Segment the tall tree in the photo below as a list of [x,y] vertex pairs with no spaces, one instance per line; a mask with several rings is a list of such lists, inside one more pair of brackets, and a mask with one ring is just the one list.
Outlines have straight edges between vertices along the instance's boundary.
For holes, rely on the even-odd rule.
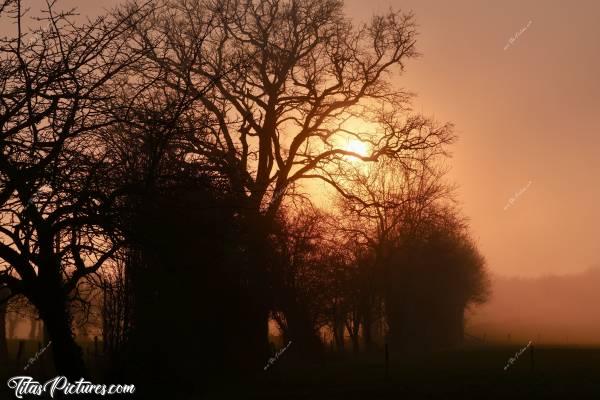
[[19,0],[6,1],[0,11],[0,19],[11,18],[15,23],[17,34],[0,42],[0,219],[0,287],[9,287],[12,296],[23,295],[36,307],[53,343],[55,364],[58,372],[71,378],[79,378],[86,373],[81,352],[73,337],[69,302],[78,297],[78,284],[82,277],[98,271],[117,249],[119,240],[113,234],[111,226],[111,206],[116,197],[103,189],[113,187],[108,180],[101,146],[90,137],[91,133],[112,123],[106,106],[111,95],[104,85],[116,77],[132,59],[124,50],[119,39],[128,26],[121,21],[105,16],[78,26],[72,20],[73,12],[57,12],[50,1],[41,22],[48,26],[44,29],[26,30],[23,24],[25,9]]
[[[307,179],[319,179],[343,190],[330,166],[353,157],[369,162],[384,157],[402,160],[410,158],[417,149],[438,148],[452,140],[451,125],[438,126],[431,120],[409,112],[409,95],[390,84],[388,77],[393,71],[402,72],[406,61],[416,55],[416,31],[413,15],[396,12],[374,17],[369,24],[355,26],[344,16],[342,0],[164,0],[150,12],[154,15],[146,24],[138,25],[137,33],[131,42],[133,54],[145,54],[147,62],[139,70],[136,82],[156,82],[190,98],[190,108],[182,117],[188,137],[190,160],[212,166],[228,180],[252,233],[247,235],[248,263],[237,271],[248,299],[242,303],[247,331],[245,349],[256,349],[255,359],[260,363],[268,351],[267,336],[268,298],[267,237],[288,186]],[[344,145],[349,138],[370,144],[370,154],[361,154]],[[122,90],[133,92],[126,84]],[[365,131],[364,124],[373,127]]]

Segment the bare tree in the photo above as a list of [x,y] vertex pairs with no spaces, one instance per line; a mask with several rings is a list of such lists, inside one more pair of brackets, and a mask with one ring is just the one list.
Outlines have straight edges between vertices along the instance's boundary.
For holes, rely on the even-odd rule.
[[370,320],[364,318],[380,300],[385,303],[385,313],[392,337],[396,340],[396,344],[410,346],[420,342],[424,345],[457,343],[462,337],[464,311],[469,305],[484,301],[487,295],[485,263],[468,234],[468,226],[458,210],[453,197],[454,188],[443,181],[445,169],[439,166],[439,157],[425,155],[418,162],[398,164],[394,161],[384,161],[367,168],[359,166],[344,171],[347,187],[352,196],[338,196],[339,213],[353,216],[337,229],[356,243],[355,247],[364,245],[372,255],[370,262],[361,264],[365,274],[355,298],[367,306],[359,308],[363,311],[364,331],[368,333]]
[[[249,226],[260,227],[263,231],[250,234],[248,260],[253,265],[239,269],[240,281],[245,283],[248,297],[246,313],[249,340],[259,346],[249,344],[241,347],[259,349],[261,359],[268,350],[267,335],[268,300],[264,297],[268,277],[265,240],[289,186],[310,178],[322,180],[343,191],[332,165],[355,158],[368,162],[384,157],[402,161],[411,159],[419,149],[432,148],[439,150],[453,139],[451,125],[436,125],[432,120],[409,112],[409,94],[392,86],[387,78],[390,73],[403,71],[406,60],[416,56],[416,32],[413,15],[396,12],[374,17],[367,25],[355,26],[343,15],[343,2],[338,0],[165,0],[152,10],[146,24],[137,25],[137,33],[130,42],[132,53],[146,55],[135,82],[155,83],[190,99],[188,110],[179,117],[186,135],[188,160],[214,168],[215,173],[228,179]],[[362,141],[370,146],[369,154],[361,154],[345,146],[348,139]],[[137,93],[129,85],[123,85],[124,92]],[[364,123],[373,128],[364,130]]]
[[[395,65],[403,71],[405,61],[417,55],[415,48],[416,31],[412,15],[392,12],[387,15],[375,17],[370,24],[356,28],[343,15],[343,3],[336,0],[267,1],[196,0],[192,1],[165,1],[147,25],[138,25],[137,51],[146,54],[156,67],[143,69],[145,79],[163,78],[165,86],[193,97],[208,118],[187,120],[194,145],[191,150],[203,160],[219,160],[223,170],[238,187],[240,195],[246,195],[250,204],[257,210],[262,206],[274,216],[283,196],[269,196],[269,193],[283,193],[290,183],[307,178],[316,178],[335,183],[328,174],[320,174],[330,162],[352,156],[367,161],[375,161],[381,156],[399,159],[411,159],[416,149],[437,148],[453,139],[449,125],[437,126],[429,119],[408,113],[408,93],[393,88],[385,78]],[[345,148],[342,139],[358,139],[372,145],[368,156]],[[375,128],[368,132],[354,122],[358,120],[374,124]]]
[[354,293],[352,307],[353,311],[349,323],[357,339],[360,324],[366,348],[373,348],[372,332],[377,321],[384,317],[382,312],[384,300],[387,292],[396,290],[390,283],[390,257],[401,233],[414,229],[416,225],[427,213],[432,211],[433,205],[452,201],[453,186],[445,184],[442,180],[445,170],[437,164],[440,160],[440,155],[426,151],[419,151],[413,160],[403,161],[383,159],[371,164],[356,163],[350,166],[338,165],[338,174],[346,177],[343,181],[345,195],[338,195],[335,214],[347,217],[338,219],[335,228],[351,245],[356,276],[352,285]]
[[73,12],[57,12],[50,1],[42,20],[48,28],[26,31],[23,25],[25,10],[19,0],[5,2],[0,18],[10,18],[16,23],[16,35],[0,41],[0,131],[1,135],[0,174],[0,216],[2,223],[0,230],[0,286],[10,288],[11,296],[23,295],[36,307],[53,343],[55,363],[58,372],[71,378],[80,378],[85,372],[81,352],[74,340],[68,303],[78,297],[78,284],[82,277],[99,270],[118,248],[119,240],[112,232],[110,208],[116,197],[104,190],[111,187],[103,158],[103,148],[91,139],[90,133],[111,124],[107,107],[111,95],[105,88],[106,83],[117,76],[133,59],[123,51],[121,37],[127,28],[123,21],[102,17],[79,26],[72,23]]

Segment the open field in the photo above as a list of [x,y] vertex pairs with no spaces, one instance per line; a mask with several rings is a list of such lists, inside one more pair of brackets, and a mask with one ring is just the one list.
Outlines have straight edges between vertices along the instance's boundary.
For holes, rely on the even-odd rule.
[[[389,372],[387,379],[383,353],[335,356],[328,353],[321,362],[310,363],[299,361],[300,355],[293,345],[282,355],[267,372],[260,370],[250,381],[235,384],[226,380],[214,383],[210,393],[204,396],[182,394],[174,383],[172,399],[307,399],[482,399],[519,398],[536,399],[559,398],[564,399],[597,398],[600,394],[600,348],[546,346],[535,347],[533,371],[529,350],[523,353],[507,372],[503,370],[507,362],[522,346],[491,346],[410,355],[390,354]],[[31,375],[42,381],[55,375],[45,354],[26,373],[16,369],[14,363],[2,366],[2,384],[1,399],[13,399],[14,395],[6,389],[6,378],[17,375]],[[86,359],[94,376],[94,382],[99,383],[103,381],[100,370],[95,362],[93,342],[83,344]],[[21,364],[34,354],[38,344],[26,341]],[[10,343],[11,357],[15,357],[18,345],[16,341]]]
[[214,392],[207,398],[214,399],[230,398],[235,399],[428,399],[446,399],[547,398],[575,399],[582,398],[598,398],[600,394],[600,348],[535,347],[535,364],[532,372],[529,352],[525,352],[507,371],[503,371],[507,361],[520,348],[515,347],[489,347],[432,353],[427,355],[404,358],[393,354],[390,361],[389,379],[385,379],[385,368],[383,360],[358,358],[338,359],[299,368],[283,356],[273,370],[263,374],[247,386],[231,387],[223,384],[222,389]]

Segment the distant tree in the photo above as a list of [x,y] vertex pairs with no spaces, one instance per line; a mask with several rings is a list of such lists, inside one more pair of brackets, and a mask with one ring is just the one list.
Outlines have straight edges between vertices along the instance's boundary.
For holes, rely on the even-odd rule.
[[367,346],[371,341],[370,334],[375,315],[383,302],[390,336],[397,346],[437,346],[461,342],[464,322],[464,312],[469,305],[485,301],[488,292],[484,260],[469,237],[468,228],[457,209],[453,197],[454,188],[444,182],[445,169],[440,167],[444,154],[431,149],[425,149],[416,153],[412,161],[384,160],[368,165],[338,166],[338,173],[345,177],[344,184],[347,195],[339,195],[336,213],[353,217],[339,220],[338,232],[354,243],[353,249],[365,249],[362,257],[357,257],[360,277],[352,298],[357,301],[351,305],[359,310],[350,326],[362,325]]
[[350,243],[349,247],[353,249],[356,274],[353,294],[356,323],[351,324],[357,332],[358,325],[362,325],[362,332],[366,348],[373,348],[373,339],[371,334],[377,321],[383,318],[381,310],[387,293],[397,290],[390,278],[391,268],[390,259],[393,248],[397,245],[400,235],[411,229],[411,221],[418,220],[430,210],[433,204],[450,201],[452,197],[452,188],[442,181],[444,170],[434,166],[440,159],[440,154],[424,151],[416,153],[413,159],[400,162],[393,160],[384,160],[368,165],[358,163],[348,166],[340,166],[339,171],[345,178],[343,183],[346,196],[338,195],[336,213],[341,216],[335,230]]
[[16,328],[19,321],[18,315],[14,312],[7,312],[7,338],[10,339],[14,339],[15,337]]
[[[104,350],[104,354],[109,358],[110,362],[116,362],[118,359],[118,354],[124,351],[124,343],[129,337],[131,326],[131,289],[129,286],[129,281],[125,275],[125,263],[126,251],[121,251],[113,260],[113,262],[103,270],[101,274],[90,275],[88,278],[92,287],[99,289],[97,302],[99,303],[101,323],[100,326],[102,335]],[[88,335],[87,328],[80,331],[86,336]],[[82,324],[83,329],[87,324]]]
[[28,338],[33,341],[38,341],[41,336],[39,331],[40,325],[38,318],[34,316],[32,316],[29,320],[30,324],[30,328]]
[[469,306],[486,302],[489,292],[489,282],[485,267],[485,261],[467,232],[467,228],[451,210],[445,210],[440,213],[441,217],[422,219],[416,229],[403,231],[392,251],[389,277],[391,290],[387,291],[385,299],[390,334],[397,347],[411,348],[451,346],[462,342],[464,334],[464,314]]

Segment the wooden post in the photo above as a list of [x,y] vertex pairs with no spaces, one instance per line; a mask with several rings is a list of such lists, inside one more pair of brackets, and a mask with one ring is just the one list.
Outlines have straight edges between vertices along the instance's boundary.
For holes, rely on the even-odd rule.
[[385,378],[386,380],[389,379],[389,354],[388,343],[385,343]]

